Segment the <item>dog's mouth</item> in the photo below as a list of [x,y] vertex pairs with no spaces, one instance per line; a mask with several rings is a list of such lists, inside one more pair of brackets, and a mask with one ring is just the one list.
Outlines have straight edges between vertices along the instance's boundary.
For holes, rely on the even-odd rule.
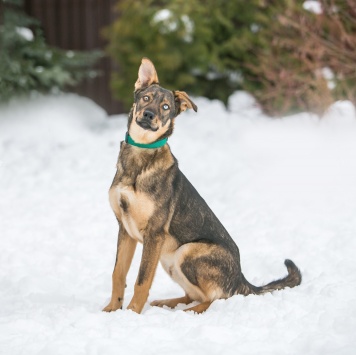
[[136,119],[136,123],[142,128],[146,130],[150,130],[154,132],[155,132],[158,130],[158,126],[156,129],[156,127],[152,127],[150,122],[146,120],[142,120],[140,121]]

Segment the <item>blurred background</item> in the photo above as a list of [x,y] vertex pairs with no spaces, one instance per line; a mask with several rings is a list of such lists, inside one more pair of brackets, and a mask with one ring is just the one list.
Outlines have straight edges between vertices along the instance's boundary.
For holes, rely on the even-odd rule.
[[[321,354],[354,355],[356,346],[356,266],[355,262],[356,234],[356,0],[139,0],[0,0],[0,353],[8,355],[101,354],[223,354],[310,355]],[[161,84],[167,88],[187,91],[199,109],[197,113],[190,110],[180,116],[169,144],[182,170],[233,237],[241,251],[242,271],[251,284],[261,285],[286,274],[283,258],[291,258],[301,269],[304,282],[297,288],[259,297],[235,297],[215,302],[207,314],[197,317],[189,314],[146,306],[147,317],[124,311],[109,315],[99,311],[109,302],[111,291],[111,273],[115,260],[117,241],[117,221],[111,210],[107,192],[115,173],[120,144],[127,130],[127,112],[133,100],[133,90],[142,56],[149,57],[156,65]],[[175,297],[184,294],[159,265],[149,301]],[[139,246],[128,276],[124,308],[131,302],[143,247]]]
[[315,0],[309,1],[291,0],[189,0],[140,0],[0,0],[0,101],[5,102],[15,97],[50,92],[72,91],[92,99],[110,114],[126,112],[132,101],[133,84],[136,79],[138,66],[143,55],[149,57],[158,68],[163,86],[172,89],[184,90],[194,95],[220,100],[227,106],[229,96],[236,90],[244,90],[253,95],[264,112],[272,116],[280,116],[301,111],[308,111],[321,115],[332,102],[342,99],[356,102],[356,4],[355,0]]

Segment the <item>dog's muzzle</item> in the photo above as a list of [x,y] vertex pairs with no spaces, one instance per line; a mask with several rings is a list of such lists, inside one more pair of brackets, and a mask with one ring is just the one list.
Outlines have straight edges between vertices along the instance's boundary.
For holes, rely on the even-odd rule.
[[142,128],[148,130],[156,131],[158,130],[158,126],[157,128],[152,126],[152,122],[155,117],[155,114],[152,112],[148,110],[145,110],[141,119],[142,120],[136,119],[137,124]]
[[152,121],[154,119],[155,115],[152,111],[146,110],[145,110],[143,114],[143,118],[149,121]]

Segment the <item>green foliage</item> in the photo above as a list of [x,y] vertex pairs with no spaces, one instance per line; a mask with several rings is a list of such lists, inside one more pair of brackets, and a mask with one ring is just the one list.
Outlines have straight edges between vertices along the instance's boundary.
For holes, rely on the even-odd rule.
[[260,6],[260,0],[251,0],[248,4],[244,1],[237,1],[211,0],[207,1],[195,0],[187,1],[181,0],[167,1],[144,0],[140,2],[127,0],[118,1],[117,10],[120,18],[105,32],[110,41],[108,51],[117,62],[120,70],[113,75],[112,86],[114,94],[128,105],[132,100],[129,94],[137,77],[137,69],[142,57],[149,57],[159,69],[159,75],[162,79],[162,83],[168,88],[186,90],[193,94],[202,95],[211,98],[218,98],[226,103],[229,95],[235,90],[241,87],[241,78],[245,71],[249,71],[244,62],[249,58],[252,51],[253,44],[261,41],[250,28],[251,24],[259,22],[255,12]]
[[[219,99],[226,103],[230,94],[237,89],[244,89],[253,94],[267,113],[276,116],[306,109],[321,114],[333,100],[345,98],[356,100],[355,78],[356,14],[353,0],[320,0],[323,10],[322,14],[311,13],[303,8],[304,0],[190,0],[144,0],[140,1],[120,0],[117,6],[119,17],[106,32],[109,42],[108,52],[118,64],[118,71],[112,76],[112,92],[129,107],[132,100],[133,85],[136,80],[138,66],[142,57],[148,57],[155,63],[162,83],[166,88],[184,90],[196,95]],[[334,76],[334,89],[323,73],[324,68],[330,68]]]
[[22,10],[22,0],[0,0],[5,11],[3,13],[3,22],[0,26],[0,49],[1,53],[0,64],[0,101],[6,101],[13,97],[27,95],[33,92],[47,92],[63,89],[70,85],[74,85],[84,78],[96,76],[96,72],[90,69],[102,54],[99,52],[91,52],[91,53],[72,51],[66,51],[51,47],[46,44],[42,33],[38,21],[24,14]]
[[[195,37],[198,36],[202,38],[209,37],[210,31],[203,28],[194,28],[194,38],[190,38],[189,25],[185,21],[183,16],[185,8],[200,4],[195,0],[190,2],[180,1],[164,1],[165,7],[172,12],[172,17],[162,21],[155,21],[155,16],[161,8],[157,1],[147,0],[140,1],[120,1],[117,8],[121,17],[106,32],[110,40],[109,52],[119,65],[119,71],[113,75],[112,86],[114,94],[128,105],[132,102],[131,92],[137,77],[138,66],[143,56],[151,59],[159,70],[159,75],[163,80],[164,85],[168,88],[184,88],[192,86],[196,83],[196,78],[189,74],[193,66],[198,72],[206,69],[208,52],[204,41],[197,42]],[[196,16],[200,15],[201,10],[199,5],[196,9]],[[181,5],[183,13],[178,9]]]

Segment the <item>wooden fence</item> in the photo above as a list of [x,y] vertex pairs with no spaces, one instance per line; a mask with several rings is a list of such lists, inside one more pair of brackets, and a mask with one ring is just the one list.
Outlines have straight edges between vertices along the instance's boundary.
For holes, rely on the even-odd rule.
[[[118,0],[24,0],[25,11],[30,15],[36,18],[41,22],[46,40],[48,44],[67,50],[81,50],[104,49],[107,44],[101,35],[102,29],[114,21],[117,16],[112,9]],[[113,99],[109,86],[110,75],[114,65],[110,59],[106,55],[95,67],[102,73],[98,78],[84,80],[79,86],[71,90],[79,94],[90,98],[105,109],[109,114],[122,113],[124,108],[121,103]]]

